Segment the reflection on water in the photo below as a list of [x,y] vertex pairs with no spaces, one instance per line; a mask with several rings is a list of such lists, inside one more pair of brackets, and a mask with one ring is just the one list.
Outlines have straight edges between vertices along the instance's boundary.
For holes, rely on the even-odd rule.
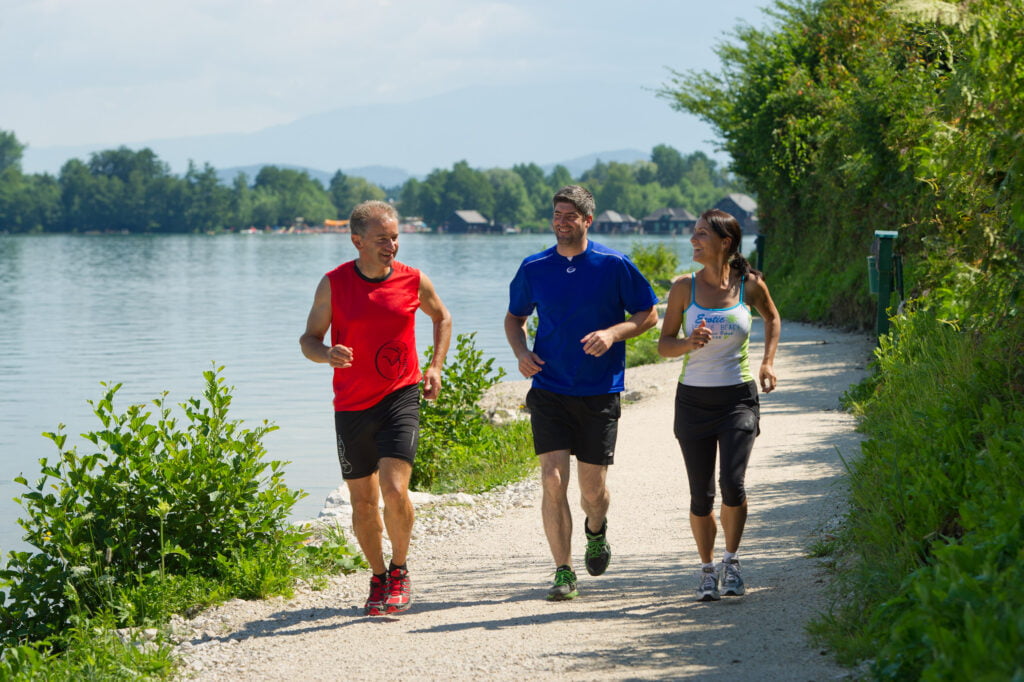
[[[24,489],[12,481],[20,472],[33,481],[38,475],[38,458],[55,456],[54,444],[39,435],[66,423],[70,444],[82,442],[76,435],[99,427],[86,401],[100,397],[102,381],[120,382],[119,410],[131,403],[148,401],[167,390],[174,404],[202,392],[202,373],[214,362],[224,366],[225,381],[236,388],[231,415],[254,426],[266,418],[281,428],[265,438],[270,457],[292,461],[286,472],[289,484],[310,493],[296,508],[297,517],[314,517],[327,493],[340,483],[335,456],[329,368],[306,361],[297,347],[316,285],[324,272],[355,255],[347,234],[318,235],[148,236],[0,236],[0,550],[20,546],[15,519],[22,510],[10,500]],[[406,234],[401,237],[400,260],[425,270],[452,312],[455,333],[477,331],[477,346],[516,379],[514,361],[505,344],[502,323],[507,304],[507,286],[522,258],[552,244],[549,235],[509,235],[503,236]],[[638,238],[646,244],[663,243],[678,252],[681,263],[690,264],[690,247],[686,238],[601,236],[598,241],[627,252]],[[429,319],[420,314],[418,333],[421,354],[431,340]]]

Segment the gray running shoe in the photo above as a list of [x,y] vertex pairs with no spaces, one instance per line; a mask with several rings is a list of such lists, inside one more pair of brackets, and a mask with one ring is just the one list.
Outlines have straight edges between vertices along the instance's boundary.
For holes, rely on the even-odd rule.
[[553,601],[558,601],[572,599],[579,595],[576,584],[577,578],[571,567],[567,565],[563,565],[556,568],[554,583],[548,592],[547,599]]
[[700,581],[696,590],[697,601],[712,601],[719,600],[721,597],[719,590],[719,579],[718,572],[712,567],[703,567],[700,573]]
[[611,556],[611,549],[606,537],[607,525],[606,519],[601,530],[595,534],[588,530],[588,526],[584,525],[587,542],[585,556],[585,562],[588,573],[592,576],[598,576],[606,572]]
[[731,559],[727,562],[723,561],[721,565],[720,571],[722,583],[722,589],[721,594],[724,596],[740,596],[745,594],[745,589],[744,582],[741,575],[739,559]]

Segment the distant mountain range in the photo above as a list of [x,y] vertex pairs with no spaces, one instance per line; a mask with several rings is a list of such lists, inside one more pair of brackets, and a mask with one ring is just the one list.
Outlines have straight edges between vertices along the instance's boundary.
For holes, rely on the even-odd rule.
[[[618,150],[591,154],[560,162],[548,164],[540,167],[548,174],[557,165],[563,165],[575,177],[592,168],[598,161],[627,163],[650,159],[650,153],[636,150]],[[424,175],[415,176],[400,168],[377,166],[366,166],[341,170],[345,175],[361,177],[384,188],[393,188],[401,185],[411,178],[424,179]],[[306,172],[311,177],[318,180],[327,188],[335,171],[331,171],[287,164],[271,164],[267,163],[218,169],[217,174],[223,184],[230,184],[239,173],[244,173],[251,181],[265,165],[274,165],[281,168],[287,168]]]
[[[126,145],[135,149],[149,147],[176,172],[184,172],[190,159],[199,165],[209,163],[234,177],[236,169],[257,168],[267,164],[318,170],[330,177],[337,169],[391,187],[411,176],[422,177],[434,168],[446,168],[463,159],[476,168],[505,167],[532,162],[548,168],[560,162],[575,174],[592,166],[595,159],[628,161],[648,157],[655,144],[669,144],[685,154],[700,150],[714,156],[710,130],[696,118],[676,112],[652,92],[635,85],[582,83],[508,87],[476,86],[409,103],[352,106],[306,117],[251,133],[236,133],[153,140]],[[112,143],[72,147],[26,148],[22,167],[27,172],[56,172],[69,158],[87,158],[89,153],[118,146]],[[595,149],[620,150],[594,154]]]
[[[217,174],[223,184],[230,185],[239,173],[243,173],[252,181],[264,166],[269,165],[306,172],[311,177],[320,181],[324,188],[328,187],[335,172],[289,164],[277,164],[265,163],[217,169]],[[362,177],[371,182],[385,188],[389,188],[402,185],[412,176],[403,169],[383,166],[366,166],[361,168],[341,169],[344,175]]]

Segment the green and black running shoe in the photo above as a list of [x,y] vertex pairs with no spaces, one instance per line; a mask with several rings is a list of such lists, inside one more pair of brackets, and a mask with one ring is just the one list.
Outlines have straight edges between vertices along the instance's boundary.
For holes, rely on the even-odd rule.
[[548,592],[547,599],[553,601],[558,601],[572,599],[579,595],[576,584],[577,578],[572,568],[566,564],[556,569],[554,583]]
[[606,572],[611,556],[611,549],[606,537],[607,521],[606,519],[599,533],[591,533],[585,521],[585,528],[587,543],[585,557],[585,562],[588,573],[592,576],[598,576]]

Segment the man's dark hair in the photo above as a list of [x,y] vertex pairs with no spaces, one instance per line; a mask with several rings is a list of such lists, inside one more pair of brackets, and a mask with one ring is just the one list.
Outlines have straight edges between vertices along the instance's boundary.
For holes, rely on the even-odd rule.
[[552,201],[553,206],[560,202],[567,202],[573,204],[580,213],[586,217],[593,217],[596,207],[594,198],[591,192],[582,186],[574,185],[569,185],[558,190],[555,194]]

